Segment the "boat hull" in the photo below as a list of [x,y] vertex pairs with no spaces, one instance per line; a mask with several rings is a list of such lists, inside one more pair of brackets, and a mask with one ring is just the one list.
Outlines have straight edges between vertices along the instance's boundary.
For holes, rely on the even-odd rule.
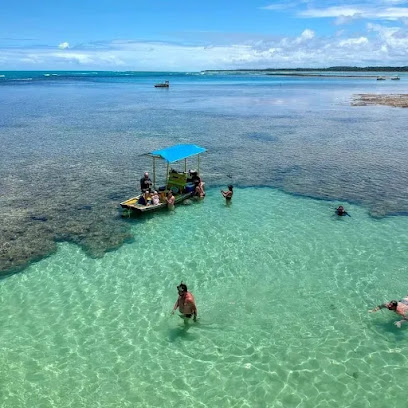
[[[167,203],[163,202],[156,205],[149,205],[145,206],[137,203],[141,195],[134,197],[120,203],[120,206],[125,209],[131,210],[132,212],[139,213],[145,213],[158,211],[167,208]],[[189,198],[191,198],[194,192],[190,192],[174,196],[175,198],[175,204],[178,204]]]

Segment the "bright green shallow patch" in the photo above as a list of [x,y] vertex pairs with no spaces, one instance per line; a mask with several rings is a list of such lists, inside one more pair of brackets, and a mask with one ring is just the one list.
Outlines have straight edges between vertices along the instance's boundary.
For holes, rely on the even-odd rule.
[[[181,405],[195,407],[377,407],[394,406],[405,400],[408,387],[408,327],[400,330],[393,327],[394,315],[384,311],[370,316],[366,310],[378,303],[408,293],[408,269],[407,264],[408,218],[371,219],[359,206],[346,206],[353,217],[338,218],[332,215],[336,204],[287,195],[274,189],[236,189],[231,207],[226,207],[218,190],[210,190],[203,203],[178,207],[175,212],[155,215],[133,226],[136,241],[98,259],[90,259],[75,245],[61,244],[56,254],[31,266],[24,272],[0,281],[0,407],[172,407]],[[169,317],[176,297],[176,286],[182,278],[196,297],[201,322],[185,331],[178,316]]]

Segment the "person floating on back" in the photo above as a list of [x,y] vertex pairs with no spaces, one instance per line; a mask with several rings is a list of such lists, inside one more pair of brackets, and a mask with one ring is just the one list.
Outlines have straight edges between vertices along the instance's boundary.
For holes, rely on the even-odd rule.
[[221,192],[223,196],[226,200],[228,202],[230,202],[232,198],[233,194],[233,187],[232,185],[228,185],[228,191],[225,191],[221,190]]
[[173,314],[178,308],[181,314],[180,317],[184,318],[185,322],[192,317],[195,322],[197,318],[197,310],[194,298],[192,294],[187,290],[187,287],[182,281],[178,287],[177,285],[178,294],[178,298],[174,306],[172,313]]
[[391,300],[390,302],[379,305],[373,309],[369,311],[370,313],[375,312],[384,308],[386,308],[389,310],[393,311],[399,315],[402,316],[402,319],[394,323],[398,328],[400,328],[402,324],[406,322],[408,319],[408,296],[406,296],[401,300],[397,301],[395,300]]
[[339,216],[350,216],[351,218],[350,214],[348,214],[345,210],[343,206],[339,206],[336,210],[336,214]]

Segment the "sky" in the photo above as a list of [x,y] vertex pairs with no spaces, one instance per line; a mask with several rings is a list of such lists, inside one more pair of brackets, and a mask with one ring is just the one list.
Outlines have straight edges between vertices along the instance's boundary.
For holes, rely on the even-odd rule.
[[408,66],[408,0],[203,0],[76,0],[42,1],[22,0],[14,2],[2,0],[3,4],[0,9],[0,70],[77,70],[142,71],[198,71],[210,69],[317,68],[342,65],[363,66]]

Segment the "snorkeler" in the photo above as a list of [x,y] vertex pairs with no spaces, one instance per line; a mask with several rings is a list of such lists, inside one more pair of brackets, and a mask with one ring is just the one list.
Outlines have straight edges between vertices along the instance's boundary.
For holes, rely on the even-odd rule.
[[196,321],[197,317],[197,310],[194,298],[192,294],[187,290],[187,287],[182,281],[179,286],[177,286],[179,296],[173,308],[172,315],[178,307],[181,314],[180,317],[186,319],[190,319],[193,315],[193,320]]
[[348,214],[345,210],[343,206],[340,206],[335,210],[337,215],[340,216],[350,216],[351,218],[350,214]]
[[233,185],[229,184],[231,185],[228,185],[228,191],[225,191],[221,190],[221,192],[223,196],[226,200],[228,202],[232,199],[233,193]]
[[402,316],[402,319],[394,323],[398,328],[400,328],[402,324],[408,320],[408,295],[401,300],[397,301],[395,300],[391,300],[390,302],[379,305],[373,309],[368,311],[371,312],[369,313],[375,312],[384,308],[386,308],[389,310],[393,311],[399,315]]

